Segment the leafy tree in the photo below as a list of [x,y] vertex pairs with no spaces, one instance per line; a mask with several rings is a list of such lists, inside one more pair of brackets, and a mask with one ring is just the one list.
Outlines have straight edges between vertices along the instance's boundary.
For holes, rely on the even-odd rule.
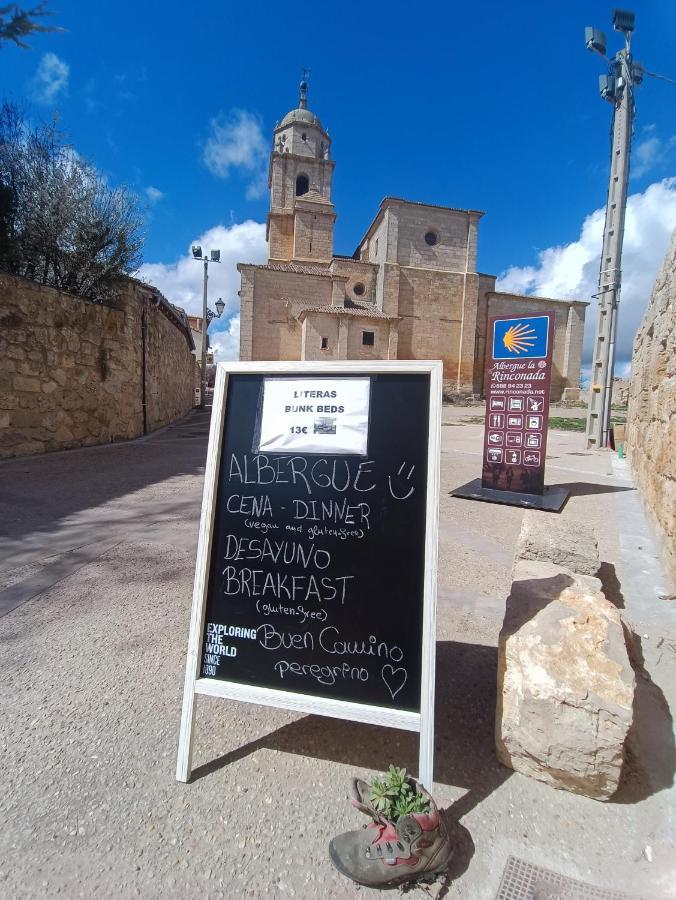
[[106,299],[114,293],[114,284],[120,276],[134,272],[140,264],[142,218],[138,198],[125,187],[111,188],[101,174],[66,143],[54,122],[31,129],[22,110],[5,101],[0,109],[0,268],[10,273],[96,300]]
[[3,41],[11,41],[23,49],[29,46],[22,39],[34,33],[43,33],[64,30],[54,26],[47,26],[34,20],[51,15],[47,8],[47,4],[43,2],[31,9],[20,9],[15,3],[0,7],[0,48]]

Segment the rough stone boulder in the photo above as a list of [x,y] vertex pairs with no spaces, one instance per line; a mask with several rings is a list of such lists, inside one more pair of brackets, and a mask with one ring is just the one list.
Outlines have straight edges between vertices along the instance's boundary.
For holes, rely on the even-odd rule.
[[551,514],[527,511],[524,516],[515,554],[515,559],[548,561],[577,573],[588,575],[596,575],[600,567],[600,562],[597,541],[593,530],[582,522],[566,520],[552,520]]
[[599,580],[544,562],[518,559],[499,643],[496,743],[499,761],[510,768],[561,789],[603,800],[609,798],[617,789],[624,760],[624,742],[631,725],[635,680],[627,651],[623,627],[617,608],[604,597]]

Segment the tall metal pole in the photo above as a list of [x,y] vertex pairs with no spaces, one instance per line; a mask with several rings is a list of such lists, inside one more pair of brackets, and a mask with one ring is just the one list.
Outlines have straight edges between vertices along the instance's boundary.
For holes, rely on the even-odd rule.
[[203,306],[201,352],[200,385],[200,407],[203,408],[205,404],[206,382],[207,384],[206,373],[207,328],[208,327],[207,312],[207,293],[208,271],[208,260],[205,255],[204,262],[203,297]]
[[630,45],[630,32],[625,32],[625,48],[616,55],[613,68],[616,80],[616,97],[614,103],[611,161],[602,254],[599,275],[598,314],[593,356],[587,420],[587,447],[599,449],[608,445],[615,357],[618,312],[621,284],[621,265],[634,111],[634,78]]

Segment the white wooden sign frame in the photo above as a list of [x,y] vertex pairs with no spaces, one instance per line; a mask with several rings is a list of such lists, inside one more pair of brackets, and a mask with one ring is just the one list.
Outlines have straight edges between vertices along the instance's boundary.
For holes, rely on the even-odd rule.
[[[230,362],[218,364],[207,455],[187,656],[176,774],[177,781],[188,782],[192,771],[192,749],[197,695],[211,696],[348,720],[392,727],[419,733],[419,779],[427,789],[432,790],[433,776],[437,566],[442,373],[442,364],[438,361],[354,361],[324,362],[295,361],[291,362]],[[430,386],[422,643],[420,713],[200,677],[199,673],[209,576],[211,549],[229,375],[237,374],[270,376],[281,375],[370,375],[399,374],[429,374]]]

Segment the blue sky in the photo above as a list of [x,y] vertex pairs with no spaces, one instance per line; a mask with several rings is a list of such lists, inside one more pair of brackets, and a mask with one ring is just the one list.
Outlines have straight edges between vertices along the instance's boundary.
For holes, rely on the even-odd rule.
[[[224,243],[224,264],[212,283],[227,303],[227,316],[236,316],[236,252],[262,259],[261,229],[268,201],[261,187],[273,125],[296,103],[301,66],[311,68],[310,106],[331,132],[335,165],[336,252],[352,253],[385,195],[485,210],[479,236],[479,269],[498,274],[510,271],[506,285],[526,290],[587,290],[595,278],[595,260],[586,260],[584,278],[550,271],[553,251],[572,245],[592,253],[598,229],[592,214],[605,203],[610,107],[599,98],[597,84],[604,63],[584,49],[583,26],[593,24],[606,30],[612,51],[621,45],[610,24],[611,4],[594,0],[498,2],[412,4],[395,2],[304,4],[261,2],[251,4],[152,2],[58,0],[50,4],[65,33],[36,36],[27,51],[7,45],[0,50],[0,77],[6,96],[28,102],[33,117],[49,117],[56,109],[74,147],[104,171],[112,183],[125,182],[143,195],[147,204],[146,277],[154,277],[170,299],[192,306],[199,286],[199,266],[190,267],[185,251],[196,237]],[[637,266],[652,278],[676,219],[676,184],[664,180],[676,175],[676,87],[648,78],[639,90],[632,193],[636,195]],[[635,55],[650,69],[676,78],[676,4],[660,0],[636,2]],[[641,301],[637,298],[626,326],[625,357]],[[235,339],[236,325],[222,320],[217,327]],[[654,240],[644,241],[646,228],[655,228]]]

